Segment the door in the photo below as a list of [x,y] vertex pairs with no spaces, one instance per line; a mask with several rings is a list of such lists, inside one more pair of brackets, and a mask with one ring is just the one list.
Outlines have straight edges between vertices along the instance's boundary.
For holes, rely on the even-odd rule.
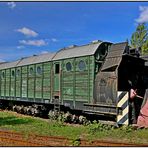
[[53,80],[54,78],[53,83],[53,97],[60,97],[60,71],[61,67],[60,62],[54,62],[54,70],[53,75],[54,73]]

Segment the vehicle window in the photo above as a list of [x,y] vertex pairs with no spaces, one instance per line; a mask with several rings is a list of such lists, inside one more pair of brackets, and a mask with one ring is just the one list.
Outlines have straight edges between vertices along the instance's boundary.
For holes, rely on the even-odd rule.
[[32,67],[29,69],[29,74],[32,75],[33,75],[34,71]]
[[5,72],[2,72],[2,73],[1,77],[4,78],[5,78]]
[[37,74],[41,75],[42,73],[42,69],[39,65],[37,68]]
[[13,69],[11,73],[12,77],[16,76],[15,75],[15,71]]
[[55,64],[55,74],[59,74],[60,70],[60,65],[59,64]]
[[66,62],[66,69],[67,71],[71,71],[72,69],[72,65],[69,61],[67,64]]
[[20,71],[21,70],[17,69],[16,74],[17,77],[21,76],[20,75]]
[[80,71],[82,71],[86,70],[86,65],[84,61],[82,60],[81,60],[78,65]]

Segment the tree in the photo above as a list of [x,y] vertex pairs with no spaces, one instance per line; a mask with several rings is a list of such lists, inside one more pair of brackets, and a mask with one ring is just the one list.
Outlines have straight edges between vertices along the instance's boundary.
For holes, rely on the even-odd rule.
[[138,25],[135,32],[133,33],[130,42],[131,40],[131,47],[133,47],[142,50],[139,52],[142,52],[142,54],[148,53],[148,30],[145,24],[146,23],[141,23],[143,24],[138,24]]

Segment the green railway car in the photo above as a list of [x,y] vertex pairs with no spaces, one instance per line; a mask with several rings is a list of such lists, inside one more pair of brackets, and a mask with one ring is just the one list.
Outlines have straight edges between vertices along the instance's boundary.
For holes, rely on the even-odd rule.
[[[54,108],[55,104],[55,100],[58,100],[59,106],[71,109],[71,110],[84,112],[89,114],[112,115],[114,116],[116,121],[122,124],[128,124],[128,117],[122,121],[128,113],[122,116],[120,113],[123,112],[122,105],[120,104],[119,93],[127,92],[127,86],[123,84],[121,80],[123,76],[122,74],[130,62],[132,67],[135,63],[138,68],[136,69],[129,67],[136,72],[140,70],[140,66],[144,67],[144,60],[133,56],[129,55],[129,49],[127,43],[113,44],[108,42],[94,41],[86,45],[80,46],[73,45],[62,49],[55,53],[51,53],[36,55],[18,60],[13,62],[5,63],[0,64],[0,96],[2,102],[6,102],[10,104],[24,106],[31,105],[40,104],[44,105],[48,108]],[[128,64],[124,64],[127,59],[129,62]],[[124,82],[127,82],[126,78]],[[126,100],[128,99],[126,96]]]

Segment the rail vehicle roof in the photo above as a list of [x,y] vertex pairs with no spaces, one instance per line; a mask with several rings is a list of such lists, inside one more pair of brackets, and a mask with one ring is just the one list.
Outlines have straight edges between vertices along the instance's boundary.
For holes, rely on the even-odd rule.
[[122,55],[123,55],[125,51],[127,46],[127,42],[122,42],[124,43],[119,43],[113,44],[111,45],[111,49],[109,51],[105,61],[104,65],[103,65],[101,70],[104,70],[112,67],[117,66],[119,65],[122,59]]
[[56,53],[48,53],[46,54],[36,55],[29,57],[23,58],[19,60],[12,62],[10,62],[4,63],[0,65],[0,69],[4,69],[14,67],[22,66],[32,64],[44,62],[49,61],[51,61],[55,54]]
[[90,55],[96,54],[95,53],[99,46],[103,43],[107,43],[108,42],[97,41],[99,42],[94,42],[93,44],[93,42],[90,44],[85,45],[81,46],[74,46],[67,48],[62,49],[56,53],[55,57],[52,59],[55,60],[65,59],[69,58],[78,57]]
[[18,64],[16,63],[19,63],[20,60],[16,60],[18,61],[8,62],[3,63],[0,65],[0,69],[4,69],[14,67]]
[[129,54],[127,52],[129,49],[127,45],[127,42],[121,42],[123,43],[119,43],[113,44],[111,45],[111,49],[110,49],[103,65],[101,70],[103,71],[113,67],[115,67],[119,66],[121,62],[123,57],[128,57],[126,58],[131,59],[135,61],[136,63],[137,59],[140,63],[140,61],[142,62],[146,61],[145,59],[136,57]]
[[17,66],[21,66],[33,64],[39,63],[43,62],[52,61],[53,56],[54,58],[55,53],[45,53],[47,54],[36,55],[26,58],[22,59]]
[[0,66],[0,69],[4,69],[14,67],[23,66],[33,64],[39,63],[43,62],[52,61],[63,59],[77,57],[91,55],[95,54],[96,51],[101,44],[106,43],[108,42],[96,41],[94,42],[93,42],[89,44],[81,46],[72,46],[65,48],[62,49],[55,53],[48,53],[39,55],[35,55],[30,57],[26,57],[13,62],[2,63]]

